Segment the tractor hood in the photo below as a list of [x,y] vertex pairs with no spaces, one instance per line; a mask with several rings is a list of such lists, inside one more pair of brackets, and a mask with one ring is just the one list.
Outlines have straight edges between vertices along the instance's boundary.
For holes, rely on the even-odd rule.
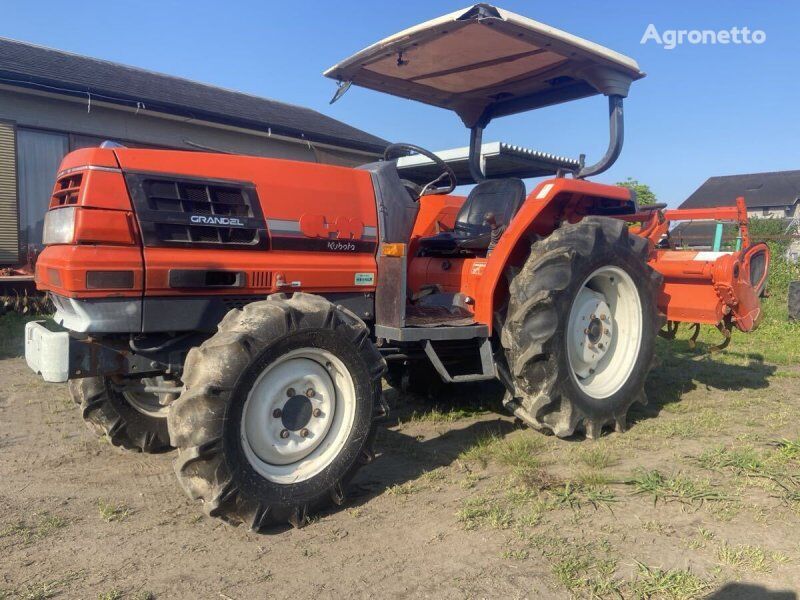
[[555,28],[487,4],[477,4],[469,8],[454,12],[399,32],[374,44],[327,70],[324,75],[341,82],[340,95],[350,83],[455,111],[468,127],[483,126],[495,117],[513,114],[598,94],[626,96],[631,82],[644,76],[633,59]]

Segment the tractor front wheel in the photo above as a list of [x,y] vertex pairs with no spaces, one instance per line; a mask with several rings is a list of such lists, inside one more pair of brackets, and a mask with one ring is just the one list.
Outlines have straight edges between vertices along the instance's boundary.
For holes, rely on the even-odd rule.
[[330,503],[343,504],[346,484],[360,466],[371,461],[376,418],[381,414],[381,379],[386,365],[371,340],[366,325],[350,312],[317,296],[299,293],[292,296],[276,295],[231,311],[220,324],[216,334],[188,354],[183,373],[184,391],[169,409],[169,434],[179,453],[174,467],[181,485],[191,498],[201,500],[206,513],[233,523],[244,523],[255,531],[272,524],[289,523],[301,527],[309,515]]
[[649,243],[643,238],[630,234],[624,222],[611,218],[588,217],[576,224],[566,224],[544,239],[534,243],[529,258],[511,282],[509,304],[502,335],[513,391],[508,393],[504,402],[517,416],[532,426],[563,438],[581,430],[590,438],[597,437],[605,425],[615,425],[618,430],[625,429],[627,412],[634,401],[645,402],[643,386],[653,358],[655,340],[661,321],[656,302],[662,277],[648,266]]
[[[166,420],[167,408],[159,402],[158,394],[141,391],[126,391],[106,377],[88,377],[69,381],[69,392],[74,402],[80,406],[83,418],[91,430],[102,436],[106,436],[114,446],[151,453],[160,452],[170,449],[170,444]],[[148,381],[140,380],[140,389],[146,383],[158,384],[163,381],[160,377]]]

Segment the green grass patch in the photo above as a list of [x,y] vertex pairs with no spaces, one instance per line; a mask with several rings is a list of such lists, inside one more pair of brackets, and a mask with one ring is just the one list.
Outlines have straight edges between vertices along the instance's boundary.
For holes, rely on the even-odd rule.
[[600,470],[608,468],[614,465],[618,462],[617,456],[609,449],[597,443],[581,448],[577,451],[577,458],[585,466],[595,470]]
[[122,503],[115,503],[100,499],[97,504],[99,513],[102,519],[108,522],[120,522],[128,518],[133,512],[131,508]]
[[515,435],[503,438],[496,434],[492,433],[478,437],[472,445],[460,454],[459,459],[470,462],[477,462],[485,468],[491,460],[505,466],[523,470],[537,470],[541,465],[541,455],[547,447],[546,438],[524,430]]
[[690,600],[704,596],[710,585],[708,581],[701,578],[689,570],[677,569],[667,570],[649,566],[637,561],[637,576],[630,586],[630,597],[651,600],[661,599],[670,600]]
[[724,493],[712,487],[709,482],[686,477],[680,474],[666,476],[657,470],[637,470],[632,477],[622,482],[633,487],[635,495],[644,495],[652,497],[655,505],[659,501],[665,502],[674,501],[690,504],[700,504],[707,501],[725,501],[730,500]]
[[797,505],[800,500],[800,479],[797,462],[800,458],[800,442],[793,440],[782,440],[771,445],[768,449],[760,450],[748,445],[740,446],[719,446],[706,450],[696,460],[701,467],[715,471],[730,471],[742,481],[752,483],[769,489],[791,505]]
[[408,418],[400,420],[400,424],[420,424],[443,425],[451,424],[461,420],[474,418],[488,413],[488,411],[482,408],[462,407],[453,407],[441,408],[437,406],[420,412],[414,411]]
[[773,562],[769,554],[762,547],[747,545],[740,545],[732,546],[724,543],[719,549],[717,553],[717,558],[721,564],[728,566],[738,571],[746,571],[762,573],[766,573],[772,570]]
[[0,532],[0,537],[16,537],[20,538],[26,542],[33,542],[46,538],[67,526],[70,522],[66,518],[46,512],[35,514],[32,521],[19,521],[7,527]]
[[458,511],[457,516],[458,520],[466,529],[470,530],[482,527],[487,527],[497,529],[506,529],[510,527],[513,521],[513,516],[510,510],[504,506],[495,498],[480,497],[466,499],[463,508]]

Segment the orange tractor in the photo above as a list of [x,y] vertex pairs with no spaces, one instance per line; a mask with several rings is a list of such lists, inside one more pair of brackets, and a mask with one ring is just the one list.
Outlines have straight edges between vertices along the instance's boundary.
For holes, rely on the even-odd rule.
[[[184,490],[211,514],[258,529],[271,523],[304,524],[308,514],[331,502],[342,504],[350,476],[373,457],[374,422],[387,411],[382,400],[382,377],[395,386],[497,379],[506,387],[505,407],[533,428],[567,437],[580,432],[593,439],[608,425],[622,431],[631,403],[641,400],[657,334],[673,335],[679,322],[717,325],[728,339],[734,327],[746,332],[757,327],[769,256],[764,244],[750,244],[745,206],[698,211],[668,211],[639,205],[629,189],[586,181],[613,165],[623,143],[623,101],[632,82],[644,76],[633,60],[595,44],[490,5],[479,4],[390,36],[330,69],[326,75],[339,81],[338,98],[351,83],[455,111],[471,132],[466,172],[457,176],[451,161],[411,144],[390,144],[382,161],[354,168],[221,154],[130,149],[116,145],[73,152],[63,160],[44,227],[45,248],[35,266],[38,289],[48,291],[56,308],[54,323],[30,323],[26,330],[26,360],[47,381],[66,382],[88,425],[118,446],[150,452],[176,447],[175,471]],[[522,179],[487,177],[481,134],[492,119],[597,94],[608,96],[610,135],[609,151],[595,164],[566,159],[528,194]],[[670,247],[670,222],[687,219],[733,220],[740,226],[741,248],[733,252],[682,251]],[[413,182],[398,165],[416,154],[432,174],[428,182]],[[464,181],[475,184],[466,197],[451,194]]]

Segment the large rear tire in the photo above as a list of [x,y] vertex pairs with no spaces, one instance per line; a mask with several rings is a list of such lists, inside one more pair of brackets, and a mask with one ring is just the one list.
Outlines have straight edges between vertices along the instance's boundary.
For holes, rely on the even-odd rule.
[[231,311],[220,324],[216,334],[188,354],[183,373],[184,393],[171,405],[168,421],[172,443],[179,449],[174,471],[188,496],[201,500],[206,513],[233,523],[245,523],[254,531],[280,522],[302,527],[308,515],[332,503],[343,504],[346,485],[360,466],[371,461],[376,418],[382,414],[381,379],[386,365],[371,340],[366,325],[349,311],[317,296],[299,293],[289,297],[279,294]]
[[648,265],[649,243],[642,238],[629,234],[627,226],[620,220],[589,216],[578,223],[563,225],[548,237],[533,244],[529,258],[511,282],[508,308],[501,335],[513,391],[507,393],[504,403],[514,414],[533,427],[564,438],[582,430],[590,439],[599,436],[603,427],[611,424],[624,431],[628,410],[634,401],[646,402],[643,386],[653,359],[654,343],[661,321],[656,303],[662,277]]
[[130,395],[118,390],[111,381],[103,377],[89,377],[69,381],[69,392],[74,402],[80,406],[83,417],[89,428],[100,436],[106,436],[113,445],[127,449],[153,453],[160,452],[170,449],[170,443],[166,419],[167,409],[158,403],[158,397],[154,394],[137,393]]

